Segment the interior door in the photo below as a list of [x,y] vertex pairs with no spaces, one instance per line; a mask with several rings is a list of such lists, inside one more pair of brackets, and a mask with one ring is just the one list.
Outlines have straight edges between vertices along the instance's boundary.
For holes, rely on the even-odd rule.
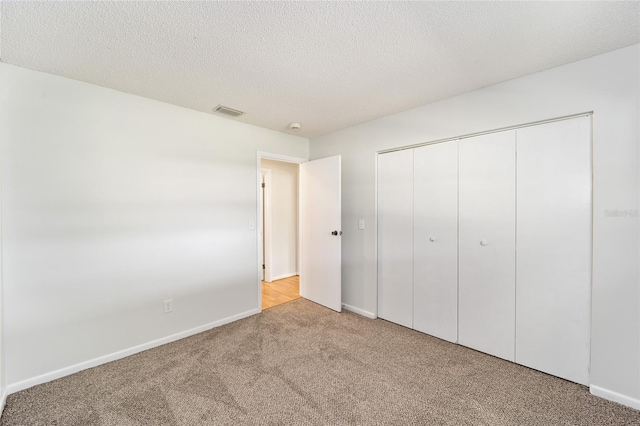
[[515,130],[468,138],[459,141],[459,333],[460,344],[512,361],[515,357],[515,214],[516,207],[515,192]]
[[335,156],[306,162],[301,164],[301,266],[300,284],[301,296],[307,299],[339,312],[342,308],[341,285],[341,156]]

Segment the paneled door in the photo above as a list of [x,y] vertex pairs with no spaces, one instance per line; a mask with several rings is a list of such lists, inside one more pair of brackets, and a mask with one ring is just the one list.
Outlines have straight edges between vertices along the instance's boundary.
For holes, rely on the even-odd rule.
[[591,116],[517,129],[517,265],[516,288],[516,362],[585,385],[589,383],[591,280]]
[[407,149],[378,155],[378,317],[411,328],[413,327],[413,168],[413,149]]
[[515,169],[515,131],[506,131],[459,140],[459,343],[467,346],[514,362],[515,342]]
[[413,329],[453,342],[457,342],[458,264],[458,146],[456,141],[423,146],[414,150],[414,236],[413,240],[414,254],[413,274],[414,284],[413,311]]

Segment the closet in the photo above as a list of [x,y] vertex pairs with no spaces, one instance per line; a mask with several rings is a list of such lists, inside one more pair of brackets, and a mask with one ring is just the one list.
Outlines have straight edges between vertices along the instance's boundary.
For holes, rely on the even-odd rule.
[[579,383],[589,384],[591,263],[591,116],[574,118],[386,153],[378,155],[378,316],[410,328]]

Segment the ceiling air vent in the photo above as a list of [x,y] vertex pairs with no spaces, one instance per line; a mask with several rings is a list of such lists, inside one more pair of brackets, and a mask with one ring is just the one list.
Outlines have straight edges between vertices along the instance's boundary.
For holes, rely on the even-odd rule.
[[244,112],[234,109],[221,105],[217,105],[214,109],[215,112],[233,117],[237,117],[242,115],[245,113]]

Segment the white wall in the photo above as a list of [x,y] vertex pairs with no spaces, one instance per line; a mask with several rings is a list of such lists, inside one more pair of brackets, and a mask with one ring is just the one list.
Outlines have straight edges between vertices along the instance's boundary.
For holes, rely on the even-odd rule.
[[[230,317],[255,312],[259,305],[256,230],[249,230],[249,221],[257,221],[257,150],[307,158],[309,140],[63,78],[0,64],[2,183],[2,215],[4,255],[6,379],[11,391],[52,376],[34,377]],[[175,312],[163,314],[163,300],[173,298]]]
[[[630,47],[478,90],[313,139],[310,146],[312,159],[338,154],[342,154],[343,186],[343,302],[370,312],[376,312],[376,232],[374,223],[376,202],[375,169],[377,151],[590,111],[594,112],[594,236],[591,391],[640,408],[640,363],[639,226],[637,217],[606,217],[605,210],[638,210],[639,190],[640,85],[639,44]],[[365,218],[367,225],[366,231],[358,231],[358,218]]]
[[271,278],[274,280],[298,274],[297,244],[298,240],[298,164],[262,159],[262,167],[271,170],[271,252]]

